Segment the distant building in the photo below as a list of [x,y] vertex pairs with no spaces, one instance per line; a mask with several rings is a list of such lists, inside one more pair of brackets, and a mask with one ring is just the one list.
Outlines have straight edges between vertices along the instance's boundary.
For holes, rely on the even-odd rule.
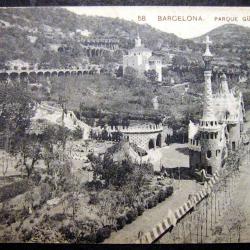
[[141,40],[138,33],[137,39],[136,37],[135,42],[135,46],[132,50],[131,48],[128,52],[128,55],[124,55],[123,58],[123,72],[124,74],[127,67],[131,67],[135,69],[138,73],[140,77],[144,77],[144,72],[150,70],[155,70],[157,73],[157,81],[161,82],[162,80],[162,62],[160,58],[152,55],[152,51],[150,49],[146,48],[141,44]]
[[229,151],[234,151],[238,149],[242,140],[243,130],[243,120],[245,113],[242,95],[239,91],[237,94],[234,90],[229,90],[225,73],[222,75],[218,93],[212,94],[211,81],[212,72],[211,63],[213,57],[209,49],[210,40],[207,36],[206,45],[206,50],[203,56],[205,64],[204,78],[205,78],[204,94],[203,115],[198,124],[194,124],[191,120],[189,126],[189,151],[190,167],[195,170],[205,169],[208,174],[212,174],[223,166],[227,157]]

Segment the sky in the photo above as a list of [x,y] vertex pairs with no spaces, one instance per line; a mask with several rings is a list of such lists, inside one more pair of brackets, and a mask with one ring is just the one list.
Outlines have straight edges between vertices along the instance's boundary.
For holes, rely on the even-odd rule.
[[[85,7],[65,7],[69,10],[80,15],[82,14],[94,16],[100,16],[125,19],[126,20],[133,21],[140,24],[148,24],[155,28],[168,33],[173,33],[182,38],[193,38],[202,35],[219,26],[231,23],[240,25],[250,27],[250,7],[188,7],[156,6],[87,6]],[[137,16],[145,16],[146,20],[139,20]]]

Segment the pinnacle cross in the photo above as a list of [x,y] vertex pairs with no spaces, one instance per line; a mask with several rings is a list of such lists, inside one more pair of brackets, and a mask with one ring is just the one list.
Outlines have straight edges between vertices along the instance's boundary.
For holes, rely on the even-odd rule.
[[204,54],[204,56],[212,56],[211,52],[210,51],[209,45],[212,44],[211,39],[210,41],[208,34],[206,37],[206,40],[202,43],[206,44],[206,50]]

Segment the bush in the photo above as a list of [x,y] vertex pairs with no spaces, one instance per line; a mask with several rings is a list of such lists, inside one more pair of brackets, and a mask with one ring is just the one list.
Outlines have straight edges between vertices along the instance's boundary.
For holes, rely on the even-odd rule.
[[75,227],[73,225],[69,224],[69,225],[62,226],[60,229],[61,234],[63,234],[66,240],[72,241],[73,240],[77,239],[77,233]]
[[57,213],[53,215],[50,217],[50,218],[55,221],[59,221],[62,222],[65,218],[66,220],[66,215],[62,213]]
[[137,215],[134,209],[129,210],[126,214],[126,219],[127,217],[126,221],[128,225],[129,224],[136,219]]
[[86,183],[87,192],[88,191],[100,191],[103,187],[103,185],[101,181],[99,180],[95,181],[94,181]]
[[111,230],[109,226],[104,226],[103,228],[99,228],[97,231],[96,236],[96,243],[99,243],[104,241],[104,239],[109,238],[111,233]]
[[95,205],[99,203],[99,198],[97,193],[93,193],[95,194],[90,194],[89,202],[88,203],[92,205]]
[[5,186],[1,188],[0,189],[0,202],[7,201],[5,200],[11,199],[17,196],[18,195],[25,193],[30,187],[30,186],[27,180],[20,180],[22,181],[15,182],[11,184]]
[[157,194],[156,194],[152,195],[152,196],[148,198],[147,204],[149,209],[156,206],[157,205],[159,201],[157,200],[159,199]]
[[46,183],[42,183],[40,188],[41,192],[41,204],[43,204],[48,200],[51,198],[51,189],[50,185]]
[[32,229],[28,227],[27,228],[23,228],[22,231],[22,239],[25,243],[25,241],[29,241],[31,239],[32,235]]
[[11,224],[16,222],[16,219],[14,214],[9,211],[1,211],[0,216],[0,220],[1,224],[4,224],[11,225]]
[[166,198],[172,195],[173,193],[173,186],[166,187],[166,191],[165,189],[166,194]]
[[86,233],[82,232],[78,235],[77,239],[77,243],[91,244],[96,243],[96,234],[95,232],[88,234],[84,234]]
[[124,215],[122,215],[118,217],[117,220],[117,229],[119,230],[123,228],[126,224],[126,216]]
[[165,200],[166,198],[166,192],[165,194],[164,190],[160,190],[160,192],[158,194],[158,201],[161,202]]
[[31,176],[32,180],[35,184],[35,185],[39,185],[40,182],[42,178],[40,173],[38,172],[33,172],[35,173]]
[[137,208],[138,214],[139,216],[142,215],[145,210],[144,206],[142,205],[138,205]]

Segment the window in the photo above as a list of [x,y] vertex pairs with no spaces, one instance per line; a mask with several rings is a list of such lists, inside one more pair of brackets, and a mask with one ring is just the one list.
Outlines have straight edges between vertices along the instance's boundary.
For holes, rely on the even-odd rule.
[[209,149],[207,152],[207,158],[211,158],[212,154],[212,153]]
[[206,170],[207,168],[207,173],[211,175],[212,173],[212,167],[211,166],[207,166]]
[[220,150],[216,150],[216,155],[217,157],[220,153]]
[[211,126],[213,126],[213,121],[210,122]]
[[211,139],[214,139],[214,135],[215,134],[211,133]]
[[232,144],[232,150],[235,151],[236,147],[235,141],[233,141]]

